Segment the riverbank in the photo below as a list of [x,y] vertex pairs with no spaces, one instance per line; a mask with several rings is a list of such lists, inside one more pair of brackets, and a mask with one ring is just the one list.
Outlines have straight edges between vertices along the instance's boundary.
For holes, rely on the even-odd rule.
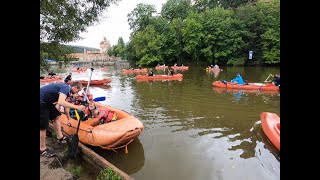
[[63,144],[59,145],[58,142],[54,142],[53,138],[51,137],[47,137],[46,139],[47,143],[47,147],[51,148],[52,149],[57,153],[56,157],[48,157],[40,156],[40,179],[43,180],[54,180],[58,179],[63,180],[71,180],[76,179],[78,178],[64,168],[63,163],[65,163],[66,159],[64,153],[64,146]]

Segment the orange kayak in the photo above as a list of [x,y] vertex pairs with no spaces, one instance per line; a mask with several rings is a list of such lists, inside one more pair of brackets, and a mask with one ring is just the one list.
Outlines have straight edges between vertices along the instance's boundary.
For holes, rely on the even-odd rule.
[[172,69],[177,70],[188,70],[188,66],[172,66]]
[[134,70],[130,69],[129,70],[125,69],[122,69],[122,72],[125,73],[132,73],[139,72],[137,73],[141,72],[145,72],[145,74],[148,70],[145,68],[143,69],[132,69]]
[[[101,80],[90,80],[90,85],[105,85],[111,82],[111,79],[105,78]],[[78,81],[82,83],[82,85],[87,85],[88,83],[88,81],[86,80],[76,80],[74,81]],[[73,82],[71,81],[70,81],[66,84],[70,84]]]
[[156,75],[152,76],[142,75],[137,75],[136,78],[137,81],[154,80],[181,80],[183,79],[183,75],[180,73],[176,74],[171,76],[172,75]]
[[[113,150],[124,147],[131,143],[134,139],[140,135],[144,128],[144,126],[138,119],[126,112],[119,109],[97,103],[96,104],[97,107],[103,107],[108,109],[114,111],[117,116],[117,121],[101,124],[98,118],[90,118],[85,121],[81,121],[78,133],[79,141],[84,144],[88,145],[101,147],[102,149],[106,149]],[[65,114],[62,114],[61,118],[61,123],[63,130],[66,134],[71,135],[75,134],[77,129],[78,121],[74,119],[70,119],[71,127],[67,123],[67,118]]]
[[45,79],[40,79],[40,83],[49,82],[59,81],[63,79],[62,78],[58,76],[52,78],[48,77],[43,78]]
[[169,67],[167,66],[156,66],[155,69],[160,70],[161,69],[165,69]]
[[75,69],[75,70],[72,71],[74,72],[86,72],[88,70],[85,68],[80,68],[79,70]]
[[279,92],[277,91],[263,91],[263,92],[256,90],[248,90],[238,89],[224,88],[216,87],[212,87],[212,90],[216,92],[221,94],[222,93],[237,93],[241,91],[244,93],[257,94],[257,95],[262,93],[265,94],[272,96],[278,96],[279,94]]
[[279,87],[274,85],[271,83],[264,83],[266,84],[260,83],[248,83],[248,85],[242,85],[232,84],[229,82],[226,84],[220,81],[214,81],[212,84],[213,87],[218,87],[225,88],[236,89],[249,90],[253,90],[270,91],[279,91]]
[[264,132],[269,139],[276,148],[280,151],[280,118],[277,114],[268,112],[262,112],[260,116],[262,127]]

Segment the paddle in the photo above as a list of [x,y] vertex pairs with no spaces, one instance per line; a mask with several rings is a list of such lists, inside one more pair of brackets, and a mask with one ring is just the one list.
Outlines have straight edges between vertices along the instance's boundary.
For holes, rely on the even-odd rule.
[[104,96],[100,97],[97,97],[92,100],[96,102],[98,101],[102,101],[106,100],[106,97]]
[[[69,151],[68,155],[70,156],[68,157],[75,158],[76,156],[76,155],[78,147],[79,139],[78,135],[78,131],[80,126],[80,121],[81,123],[79,115],[76,109],[75,108],[75,112],[77,120],[79,121],[78,124],[76,133],[70,137]],[[86,95],[87,94],[91,79],[92,75],[93,68],[91,68],[90,75],[89,74],[89,79],[86,91]]]
[[80,125],[80,119],[79,115],[77,111],[77,109],[73,110],[75,111],[76,117],[79,122],[78,123],[77,129],[75,134],[70,137],[70,141],[68,149],[68,156],[73,159],[75,159],[77,153],[79,140],[78,133]]
[[268,76],[262,84],[259,89],[259,91],[260,91],[262,87],[265,83],[265,81],[266,83],[270,76],[274,76],[271,74],[270,74]]

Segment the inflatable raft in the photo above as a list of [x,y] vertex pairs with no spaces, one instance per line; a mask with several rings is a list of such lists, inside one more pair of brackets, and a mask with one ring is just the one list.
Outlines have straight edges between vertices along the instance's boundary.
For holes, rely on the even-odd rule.
[[262,128],[264,132],[268,138],[276,148],[280,151],[280,118],[277,114],[268,112],[262,112],[260,116],[262,127]]
[[127,69],[122,69],[122,72],[125,73],[146,73],[149,71],[145,68],[143,69],[132,69],[134,70],[130,69],[129,70]]
[[[103,78],[105,79],[97,80],[90,80],[90,85],[105,85],[111,82],[111,80],[107,78]],[[88,83],[88,81],[86,80],[75,80],[73,81],[78,81],[82,83],[82,85],[87,85]],[[71,81],[70,81],[66,84],[70,84],[73,82]]]
[[242,85],[232,84],[229,82],[226,84],[220,81],[214,81],[212,84],[213,87],[218,87],[225,88],[236,89],[249,90],[253,90],[270,91],[279,91],[279,87],[274,85],[271,83],[248,83],[248,85]]
[[188,66],[172,66],[171,68],[175,70],[188,70]]
[[167,69],[169,67],[167,66],[156,66],[155,69],[159,70],[163,69]]
[[142,75],[137,75],[136,78],[137,81],[141,81],[156,80],[181,80],[183,79],[183,75],[179,73],[177,74],[170,76],[172,75],[156,75],[152,76]]
[[[144,126],[138,119],[126,112],[109,106],[96,103],[97,108],[104,107],[110,110],[114,111],[117,116],[117,121],[101,124],[98,118],[90,118],[85,121],[81,121],[78,133],[79,141],[84,144],[88,145],[101,147],[103,149],[113,150],[124,147],[131,143],[134,139],[140,135],[144,128]],[[66,134],[71,135],[75,134],[77,129],[78,121],[74,119],[70,120],[71,125],[67,125],[67,119],[66,115],[62,114],[61,119],[61,123],[63,130]]]
[[40,79],[40,83],[44,83],[49,82],[59,81],[63,79],[59,76],[54,77],[50,78],[52,77],[44,77],[44,79]]
[[206,68],[206,71],[209,72],[210,71],[216,73],[218,73],[222,70],[218,68]]
[[80,68],[79,70],[76,69],[72,71],[74,72],[78,72],[78,73],[82,72],[86,72],[88,70],[85,68]]

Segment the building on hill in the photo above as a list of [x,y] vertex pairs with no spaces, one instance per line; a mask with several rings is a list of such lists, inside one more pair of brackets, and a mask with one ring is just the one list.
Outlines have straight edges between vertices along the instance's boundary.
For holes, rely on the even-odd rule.
[[111,47],[110,44],[110,43],[105,36],[102,42],[101,40],[100,47],[100,51],[92,51],[84,49],[84,52],[82,53],[73,53],[69,54],[76,62],[73,63],[80,62],[86,63],[93,62],[101,62],[110,61],[111,59],[107,54],[108,49]]

